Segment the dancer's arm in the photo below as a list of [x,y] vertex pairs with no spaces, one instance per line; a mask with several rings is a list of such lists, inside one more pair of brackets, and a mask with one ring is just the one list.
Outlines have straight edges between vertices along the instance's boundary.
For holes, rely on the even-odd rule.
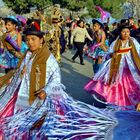
[[20,33],[17,33],[17,43],[19,47],[21,47],[22,39],[22,37]]
[[[20,49],[21,47],[22,41],[22,37],[20,33],[17,33],[17,44]],[[21,58],[22,57],[22,53],[17,51],[16,50],[15,55],[17,58]]]
[[106,52],[108,48],[109,47],[105,46],[105,44],[106,36],[104,32],[102,32],[102,36],[100,44],[100,48],[101,48]]

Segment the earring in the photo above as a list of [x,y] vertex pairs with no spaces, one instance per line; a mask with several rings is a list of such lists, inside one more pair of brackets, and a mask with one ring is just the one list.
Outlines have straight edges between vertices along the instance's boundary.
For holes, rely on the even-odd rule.
[[40,43],[40,47],[38,48],[42,48],[42,43]]

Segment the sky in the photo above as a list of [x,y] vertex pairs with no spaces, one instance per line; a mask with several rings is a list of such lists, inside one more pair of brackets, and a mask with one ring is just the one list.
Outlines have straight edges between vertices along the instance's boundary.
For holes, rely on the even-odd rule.
[[3,2],[4,1],[0,0],[0,6],[3,6]]

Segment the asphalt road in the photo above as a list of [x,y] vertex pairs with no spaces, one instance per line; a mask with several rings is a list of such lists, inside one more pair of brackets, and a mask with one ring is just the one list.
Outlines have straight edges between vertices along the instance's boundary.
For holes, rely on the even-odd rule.
[[93,104],[94,100],[92,96],[83,89],[84,85],[93,77],[93,73],[92,64],[87,58],[85,55],[84,60],[85,65],[80,65],[79,62],[79,58],[76,59],[76,63],[73,63],[71,60],[71,59],[74,54],[76,50],[68,50],[62,54],[62,66],[61,68],[62,82],[66,87],[66,92],[71,96],[76,99],[84,102],[89,104]]

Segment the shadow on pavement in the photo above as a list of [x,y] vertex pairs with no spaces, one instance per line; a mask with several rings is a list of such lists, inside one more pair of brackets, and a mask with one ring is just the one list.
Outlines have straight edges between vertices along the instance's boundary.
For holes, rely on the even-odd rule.
[[[87,93],[84,89],[85,84],[92,79],[90,78],[87,70],[90,70],[89,64],[82,66],[77,62],[78,63],[73,63],[71,60],[71,56],[73,55],[73,51],[71,51],[69,55],[69,53],[62,56],[62,60],[63,59],[61,63],[62,65],[61,70],[62,82],[65,86],[66,88],[66,92],[75,99],[76,99],[83,102],[93,105],[97,107],[104,108],[105,106],[105,104],[104,104],[98,100],[89,93]],[[92,72],[92,68],[91,66],[91,70]],[[77,61],[79,59],[78,57]],[[92,73],[91,71],[90,73]]]

